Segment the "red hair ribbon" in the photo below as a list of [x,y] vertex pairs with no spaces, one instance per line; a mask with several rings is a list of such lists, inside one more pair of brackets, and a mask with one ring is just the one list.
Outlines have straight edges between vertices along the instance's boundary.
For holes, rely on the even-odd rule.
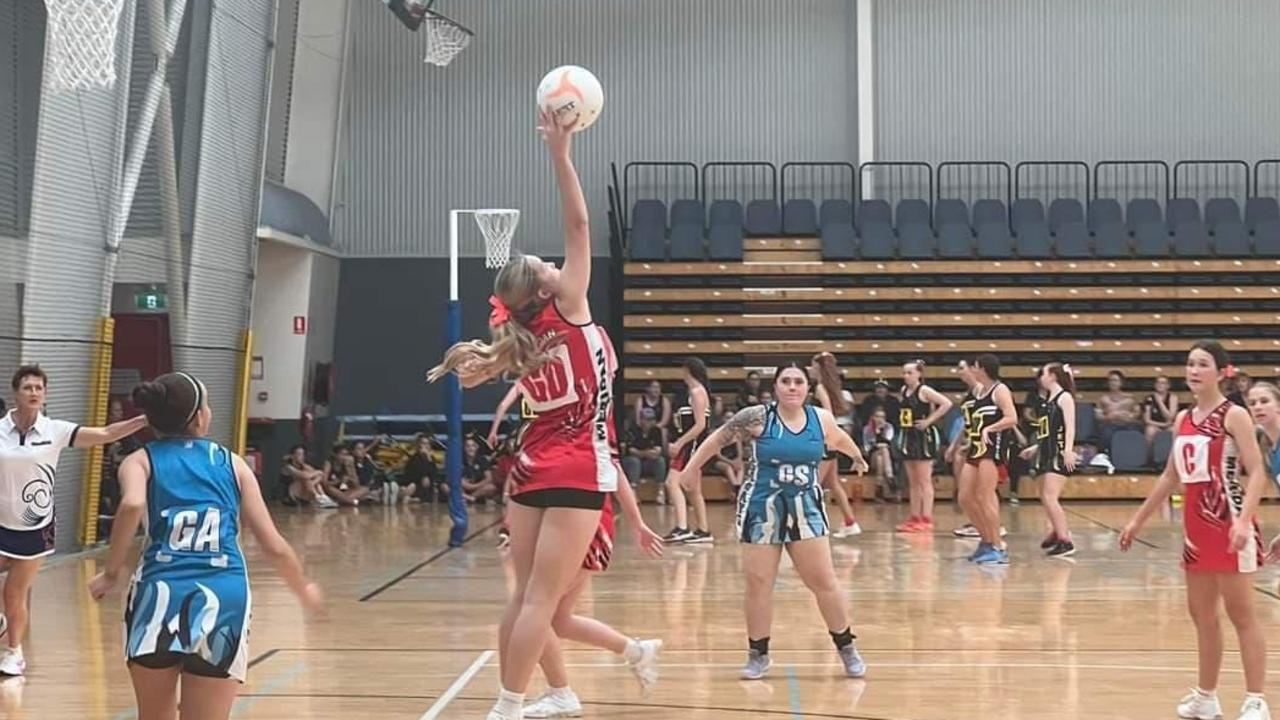
[[498,327],[512,320],[510,310],[502,300],[494,295],[490,295],[489,302],[492,308],[489,320],[490,327]]

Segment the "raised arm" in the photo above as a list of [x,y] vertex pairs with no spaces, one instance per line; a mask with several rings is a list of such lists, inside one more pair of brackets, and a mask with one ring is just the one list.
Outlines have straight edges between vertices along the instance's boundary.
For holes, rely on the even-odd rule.
[[145,415],[139,415],[104,427],[82,427],[75,433],[72,446],[76,448],[85,448],[98,446],[111,443],[134,434],[148,425]]
[[817,408],[816,412],[821,424],[826,446],[849,457],[853,462],[855,470],[860,474],[866,472],[868,465],[859,449],[851,436],[839,427],[833,415],[824,408]]
[[549,148],[561,202],[561,211],[565,235],[565,257],[560,278],[560,287],[557,298],[561,310],[571,322],[588,322],[590,318],[587,296],[591,270],[590,228],[586,201],[571,157],[572,129],[559,124],[552,115],[542,112],[539,118],[539,129]]
[[150,473],[149,456],[143,451],[128,457],[119,467],[118,478],[122,494],[113,524],[109,549],[104,568],[89,584],[90,593],[95,600],[100,600],[113,589],[121,577],[136,535],[146,509],[146,497],[147,479]]

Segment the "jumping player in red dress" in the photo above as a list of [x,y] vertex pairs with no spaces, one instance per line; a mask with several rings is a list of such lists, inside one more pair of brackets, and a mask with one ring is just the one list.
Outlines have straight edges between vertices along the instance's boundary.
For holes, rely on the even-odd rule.
[[551,632],[552,619],[570,591],[598,529],[608,494],[616,491],[622,474],[618,467],[611,387],[618,363],[606,331],[594,323],[587,298],[591,267],[591,248],[587,207],[570,153],[572,130],[542,113],[538,129],[549,147],[561,200],[565,234],[565,258],[562,269],[535,256],[517,255],[495,277],[490,320],[491,342],[469,341],[451,347],[441,364],[429,371],[431,381],[455,371],[464,387],[472,387],[503,374],[515,375],[536,418],[531,422],[512,474],[512,503],[507,514],[516,587],[502,620],[499,639],[502,690],[488,720],[521,720],[525,692]]
[[1163,505],[1180,484],[1184,495],[1184,532],[1183,565],[1186,577],[1189,612],[1196,628],[1199,656],[1199,684],[1177,706],[1178,717],[1208,720],[1223,715],[1216,693],[1222,660],[1223,640],[1217,606],[1223,604],[1238,636],[1247,692],[1238,720],[1269,720],[1270,714],[1264,696],[1266,656],[1265,639],[1254,609],[1253,574],[1263,562],[1262,543],[1255,515],[1267,483],[1266,471],[1248,411],[1229,402],[1222,394],[1219,383],[1232,372],[1227,353],[1218,342],[1201,341],[1194,344],[1187,358],[1186,381],[1195,401],[1175,418],[1176,439],[1159,483],[1120,535],[1120,549],[1127,552],[1148,518]]

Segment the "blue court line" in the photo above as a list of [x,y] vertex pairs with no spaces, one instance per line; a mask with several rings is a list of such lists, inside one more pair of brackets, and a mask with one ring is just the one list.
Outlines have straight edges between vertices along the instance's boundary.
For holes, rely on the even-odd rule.
[[234,717],[243,712],[264,695],[279,689],[288,684],[305,672],[307,665],[303,662],[299,662],[272,677],[260,686],[255,687],[255,697],[241,697],[233,704],[230,717]]
[[802,708],[801,697],[801,691],[798,680],[796,669],[794,665],[788,665],[786,671],[790,708],[793,720],[803,720],[804,716]]

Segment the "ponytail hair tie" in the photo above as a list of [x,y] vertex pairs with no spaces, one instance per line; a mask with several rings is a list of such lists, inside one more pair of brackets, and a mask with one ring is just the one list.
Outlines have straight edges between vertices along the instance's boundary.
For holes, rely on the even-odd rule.
[[1072,367],[1069,363],[1063,363],[1062,366],[1063,371],[1067,373],[1070,376],[1074,376],[1074,371]]
[[511,312],[507,305],[499,298],[495,295],[491,295],[489,299],[489,303],[492,309],[489,319],[489,324],[491,328],[495,328],[505,324],[511,320]]

